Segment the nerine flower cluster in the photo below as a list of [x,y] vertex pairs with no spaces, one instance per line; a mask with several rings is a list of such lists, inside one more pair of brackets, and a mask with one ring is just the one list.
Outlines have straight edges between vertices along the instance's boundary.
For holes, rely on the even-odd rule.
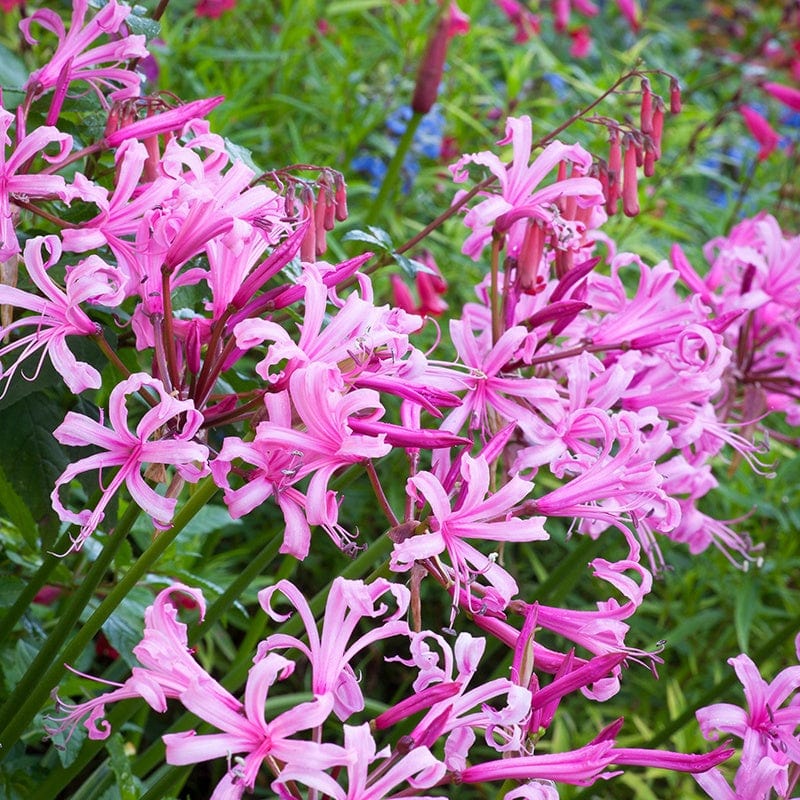
[[[16,113],[0,107],[1,391],[50,362],[76,396],[101,387],[101,374],[71,350],[76,336],[93,340],[119,373],[105,408],[94,415],[70,411],[53,434],[63,446],[96,448],[67,467],[52,490],[53,509],[72,529],[72,551],[105,526],[106,513],[123,491],[162,529],[170,526],[185,483],[213,479],[232,517],[241,518],[266,501],[277,505],[285,521],[281,552],[305,559],[321,529],[348,555],[371,543],[339,520],[347,495],[332,488],[332,478],[353,465],[369,471],[387,520],[392,580],[334,581],[321,623],[297,588],[283,580],[259,593],[261,607],[277,627],[259,646],[241,698],[204,671],[190,649],[174,596],[185,594],[204,612],[201,591],[178,583],[155,598],[130,678],[92,701],[61,707],[49,724],[53,732],[84,723],[93,739],[108,736],[104,705],[137,696],[159,712],[178,702],[218,731],[166,735],[167,762],[176,765],[227,757],[228,769],[213,798],[239,798],[266,771],[278,797],[297,797],[298,786],[331,798],[424,797],[450,782],[518,781],[505,798],[555,798],[557,782],[585,785],[627,766],[651,765],[702,773],[731,755],[725,746],[705,756],[617,748],[615,722],[572,752],[549,752],[546,735],[563,697],[576,691],[599,702],[616,694],[628,659],[659,660],[625,642],[630,622],[663,562],[659,536],[686,543],[694,554],[714,545],[740,565],[758,559],[751,541],[700,511],[699,501],[718,484],[711,465],[722,452],[765,472],[758,443],[767,413],[779,411],[796,425],[800,239],[787,237],[769,215],[746,221],[706,248],[710,268],[697,270],[680,250],[652,266],[603,235],[610,190],[634,207],[637,162],[652,134],[631,135],[623,164],[604,168],[580,145],[553,141],[535,155],[529,117],[509,118],[502,144],[512,146],[510,161],[491,151],[465,155],[451,169],[458,184],[483,167],[496,178],[466,209],[464,253],[487,266],[487,277],[446,331],[458,356],[451,361],[414,344],[445,285],[432,264],[421,307],[382,302],[364,271],[370,252],[334,264],[326,260],[326,235],[348,216],[343,176],[325,168],[299,175],[288,170],[271,186],[233,156],[203,118],[222,98],[172,106],[141,95],[139,77],[124,64],[147,55],[144,39],[124,27],[129,8],[113,0],[91,17],[85,0],[76,0],[68,29],[48,10],[27,17],[22,32],[33,45],[36,26],[56,34],[59,43],[49,63],[31,75]],[[626,557],[590,563],[603,597],[592,610],[551,607],[519,594],[516,572],[499,556],[503,546],[545,546],[552,518],[563,518],[577,535],[623,537]],[[367,717],[357,667],[366,647],[380,640],[395,663],[415,672],[413,692],[374,718]],[[108,116],[107,130],[95,143],[76,142],[58,126],[71,93],[89,89]],[[392,509],[374,465],[396,449],[407,453],[404,508]],[[312,700],[274,714],[269,701],[300,663],[311,677]],[[450,619],[423,620],[417,592],[423,576],[447,591]],[[477,674],[486,643],[494,639],[513,656],[510,674],[485,682]],[[782,790],[792,747],[781,760],[751,747],[748,758]],[[114,180],[106,183],[79,171],[86,155],[109,158]],[[141,368],[131,372],[116,355],[113,339],[124,334],[135,344]],[[74,479],[87,473],[98,476],[99,501],[81,504]],[[733,713],[700,721],[706,729],[742,731],[745,723]],[[435,633],[461,615],[485,635]],[[303,622],[303,636],[282,632],[286,601]],[[79,226],[66,221],[62,212],[80,203],[92,210]],[[35,216],[53,232],[26,239],[23,227]],[[710,772],[700,783],[717,797],[729,797]],[[563,643],[555,650],[536,641],[543,629]],[[664,105],[647,106],[646,128]],[[783,741],[775,718],[765,734]],[[333,718],[341,722],[340,733],[328,739]]]

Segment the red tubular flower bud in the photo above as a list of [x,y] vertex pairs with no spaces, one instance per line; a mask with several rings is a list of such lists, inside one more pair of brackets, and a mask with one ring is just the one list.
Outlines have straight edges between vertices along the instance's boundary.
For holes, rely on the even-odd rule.
[[637,158],[636,148],[631,138],[626,135],[624,144],[625,150],[623,169],[623,181],[622,190],[623,210],[625,215],[631,217],[636,216],[639,212],[637,172]]
[[347,198],[346,191],[346,184],[342,175],[337,173],[334,180],[335,192],[335,216],[336,220],[341,222],[346,220],[348,216]]
[[324,191],[326,203],[325,202],[324,229],[327,231],[332,231],[335,226],[335,214],[336,210],[335,199],[329,187],[325,187]]
[[680,113],[682,105],[681,104],[681,92],[680,85],[677,79],[671,77],[670,84],[670,109],[671,113],[676,114]]
[[449,23],[447,11],[440,16],[429,40],[426,51],[418,71],[415,88],[411,104],[412,110],[418,114],[427,114],[436,100],[440,83],[443,74],[449,40]]
[[618,131],[612,129],[610,133],[610,147],[608,163],[608,190],[606,194],[606,212],[610,217],[617,213],[618,207],[619,189],[621,181],[622,162],[621,147]]
[[316,262],[316,226],[314,200],[313,191],[308,187],[304,187],[302,194],[302,199],[304,210],[304,218],[311,221],[307,228],[300,247],[300,256],[302,262]]
[[648,135],[652,133],[652,115],[653,111],[652,102],[653,98],[650,83],[647,78],[642,78],[641,83],[641,92],[642,90],[640,113],[640,128],[642,133]]
[[325,221],[326,219],[327,199],[324,187],[320,187],[314,209],[315,249],[315,256],[321,256],[327,251],[326,232]]
[[664,119],[664,105],[663,101],[660,97],[656,97],[652,121],[652,132],[651,136],[654,147],[655,160],[658,161],[661,156],[661,149]]
[[543,225],[539,221],[529,220],[527,224],[522,244],[519,253],[517,271],[520,291],[527,293],[536,293],[538,270],[544,250],[545,238]]
[[646,177],[653,177],[655,169],[654,168],[656,159],[655,150],[652,140],[648,137],[645,141],[644,146],[644,151],[643,174]]

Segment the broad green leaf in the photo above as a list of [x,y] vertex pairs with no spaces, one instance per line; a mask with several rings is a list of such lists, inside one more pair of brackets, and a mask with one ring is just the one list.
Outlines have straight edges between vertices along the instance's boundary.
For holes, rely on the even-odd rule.
[[0,505],[2,509],[19,532],[31,549],[37,549],[37,525],[26,503],[7,479],[2,465],[0,465]]
[[27,82],[29,74],[23,62],[11,51],[0,43],[0,86],[3,92],[3,106],[7,111],[12,111],[21,103],[24,96],[23,85]]
[[59,520],[51,506],[50,495],[56,480],[67,466],[69,459],[64,450],[53,436],[53,432],[64,419],[63,409],[55,400],[41,392],[36,392],[2,411],[0,415],[0,464],[8,481],[18,495],[24,499],[32,517],[37,523],[44,551],[51,546],[59,529]]

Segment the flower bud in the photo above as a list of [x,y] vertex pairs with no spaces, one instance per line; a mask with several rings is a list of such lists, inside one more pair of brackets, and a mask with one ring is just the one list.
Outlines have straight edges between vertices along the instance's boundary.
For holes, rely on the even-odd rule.
[[447,13],[441,13],[428,43],[426,51],[418,71],[415,88],[411,104],[412,110],[418,114],[427,114],[435,103],[444,68],[449,40],[449,22]]
[[647,78],[642,78],[641,83],[642,96],[641,96],[640,119],[640,129],[642,133],[648,135],[652,133],[652,115],[653,111],[652,100],[652,93],[650,83]]
[[334,181],[335,193],[335,217],[337,221],[341,222],[346,220],[348,216],[347,198],[346,191],[346,184],[343,177],[340,173],[336,173]]
[[630,136],[626,136],[624,144],[625,150],[623,169],[623,181],[622,190],[623,210],[625,215],[631,217],[636,216],[639,212],[637,170],[637,156],[636,147]]
[[671,113],[676,114],[680,113],[682,105],[681,104],[681,90],[679,82],[676,78],[671,78],[670,83],[670,109]]

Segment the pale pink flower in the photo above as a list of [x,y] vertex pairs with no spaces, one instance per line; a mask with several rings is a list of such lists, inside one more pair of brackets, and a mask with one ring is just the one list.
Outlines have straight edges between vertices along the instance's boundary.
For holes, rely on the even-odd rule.
[[139,75],[123,64],[130,59],[144,58],[148,56],[144,35],[122,35],[104,44],[93,46],[97,39],[118,33],[132,9],[113,0],[104,5],[87,23],[88,0],[74,0],[70,28],[67,32],[59,15],[51,9],[39,9],[20,22],[20,27],[29,45],[38,43],[29,33],[34,22],[58,36],[58,47],[45,66],[33,72],[24,87],[35,99],[60,83],[84,80],[90,84],[102,102],[105,103],[104,92],[107,86],[118,87],[109,96],[113,101],[138,97],[141,81]]
[[[524,725],[530,712],[531,695],[528,689],[503,678],[481,682],[475,679],[487,640],[464,633],[459,634],[452,648],[441,635],[426,631],[412,636],[411,659],[396,658],[390,659],[420,670],[413,684],[414,691],[420,694],[433,686],[454,683],[460,687],[458,693],[434,703],[409,734],[415,745],[430,747],[441,737],[447,736],[444,746],[444,760],[449,770],[460,771],[465,767],[469,751],[476,739],[476,731],[482,732],[485,743],[496,751],[510,753],[521,748]],[[498,709],[490,702],[504,697],[504,705]],[[428,641],[434,642],[438,650],[429,646]],[[474,680],[476,686],[468,688]]]
[[[117,687],[111,691],[75,706],[66,704],[56,697],[56,710],[69,712],[65,717],[49,717],[45,728],[51,736],[65,732],[70,736],[75,726],[82,721],[88,732],[89,738],[95,740],[107,739],[112,729],[105,719],[105,705],[119,700],[141,697],[157,712],[162,713],[167,709],[167,699],[179,697],[180,693],[205,672],[193,657],[193,650],[189,648],[186,625],[178,621],[177,608],[172,599],[173,594],[187,594],[198,606],[200,620],[204,618],[206,606],[202,591],[176,582],[158,594],[153,604],[146,609],[144,617],[145,625],[143,638],[132,650],[141,666],[132,669],[130,678],[122,684],[112,683],[96,678],[91,679]],[[234,709],[240,707],[237,700]]]
[[[486,166],[495,175],[500,185],[500,194],[485,193],[486,198],[467,212],[464,223],[473,230],[465,242],[462,251],[473,258],[478,258],[484,247],[491,239],[493,229],[501,216],[505,216],[504,229],[508,231],[509,240],[507,248],[510,255],[516,256],[523,241],[527,219],[537,219],[550,228],[559,224],[559,215],[555,205],[560,198],[573,197],[580,208],[588,208],[602,204],[604,199],[600,182],[593,178],[583,177],[588,172],[592,162],[590,154],[579,145],[568,146],[557,141],[552,143],[530,164],[532,141],[531,117],[524,116],[519,118],[509,118],[506,125],[506,137],[497,144],[513,144],[512,164],[508,168],[497,156],[488,151],[463,156],[450,169],[456,183],[463,183],[468,177],[466,166],[470,163]],[[561,163],[571,163],[580,171],[581,176],[569,177],[539,188],[543,180]]]
[[[299,782],[335,800],[382,800],[390,795],[394,798],[399,787],[406,782],[415,790],[413,797],[419,800],[437,800],[420,792],[424,789],[435,785],[445,774],[445,765],[438,761],[427,747],[415,747],[407,753],[391,754],[388,747],[378,752],[368,722],[360,726],[344,725],[345,749],[357,756],[347,767],[347,790],[343,789],[331,776],[298,763],[289,765],[281,771],[279,779],[272,784],[272,789],[278,793],[281,800],[296,800],[296,794],[288,792],[288,782]],[[369,770],[374,764],[374,775],[370,775]]]
[[[124,278],[95,256],[68,271],[65,290],[54,283],[47,270],[59,261],[62,253],[58,236],[31,238],[26,244],[24,258],[28,274],[43,296],[36,295],[11,286],[0,285],[0,303],[33,312],[31,315],[21,317],[0,329],[0,337],[5,337],[24,327],[33,327],[34,331],[4,344],[0,344],[0,359],[12,353],[19,353],[13,364],[2,369],[0,376],[5,382],[2,395],[6,393],[10,381],[21,366],[34,354],[41,350],[39,363],[30,379],[37,375],[42,361],[46,354],[70,390],[77,394],[89,388],[97,388],[101,385],[100,375],[92,365],[77,360],[67,345],[66,336],[91,336],[99,333],[99,326],[89,318],[80,305],[85,302],[111,300],[110,305],[116,305],[123,299],[110,283],[103,281],[104,276],[123,284]],[[47,250],[48,258],[43,259],[43,250]]]
[[[49,163],[56,163],[62,160],[71,149],[72,137],[59,131],[55,127],[40,126],[16,143],[10,155],[5,150],[13,145],[8,132],[15,120],[15,116],[0,106],[0,262],[5,261],[20,250],[12,214],[13,195],[29,198],[68,199],[69,191],[62,177],[54,175],[18,173],[30,161],[40,154]],[[58,145],[58,153],[51,155],[43,152],[51,144]]]
[[[695,713],[702,732],[707,739],[717,739],[719,732],[731,733],[743,740],[742,755],[742,771],[755,771],[764,758],[769,758],[782,769],[773,775],[773,787],[782,797],[787,790],[787,765],[800,763],[800,745],[796,733],[800,720],[800,706],[795,693],[800,685],[800,666],[792,666],[782,670],[769,685],[761,676],[757,667],[747,655],[742,654],[728,660],[742,683],[748,710],[728,703],[720,703],[702,708]],[[788,706],[783,704],[792,696]]]
[[466,593],[468,606],[473,581],[480,577],[489,583],[496,593],[496,602],[503,608],[517,592],[517,584],[511,575],[492,558],[484,554],[466,540],[527,542],[547,539],[548,535],[543,527],[544,517],[520,518],[514,515],[514,509],[531,491],[533,484],[515,476],[493,494],[489,494],[490,470],[486,458],[464,455],[461,467],[462,485],[453,505],[440,481],[431,472],[423,471],[409,479],[407,493],[430,504],[431,514],[425,522],[426,532],[395,543],[391,559],[392,570],[401,571],[409,569],[415,561],[436,558],[447,552],[455,586],[453,599],[454,607],[459,605],[461,591]]
[[[363,651],[381,640],[396,636],[406,636],[409,632],[408,624],[402,619],[408,608],[411,593],[403,586],[380,578],[368,585],[361,581],[351,581],[337,576],[333,582],[327,599],[322,628],[319,632],[310,608],[303,595],[286,579],[259,592],[259,602],[266,613],[277,622],[285,622],[292,614],[282,614],[273,608],[274,596],[278,592],[284,595],[298,612],[306,632],[307,644],[296,636],[285,634],[271,634],[259,646],[257,659],[274,650],[295,649],[303,653],[311,664],[312,672],[311,689],[315,695],[330,694],[334,697],[334,712],[342,721],[364,708],[364,698],[354,669],[350,662]],[[360,622],[365,619],[374,621],[367,632],[354,638],[355,631]],[[393,594],[396,609],[392,610],[380,598]]]
[[[53,432],[60,444],[79,447],[90,445],[101,447],[104,452],[89,456],[69,465],[57,481],[51,497],[53,507],[61,519],[82,526],[70,549],[77,550],[103,520],[105,509],[120,487],[125,484],[133,500],[150,516],[157,527],[169,527],[177,503],[176,499],[158,494],[148,486],[142,475],[142,465],[149,464],[175,465],[181,476],[194,482],[202,475],[208,455],[207,447],[193,440],[203,420],[202,414],[195,409],[191,400],[178,400],[167,393],[162,383],[144,373],[136,373],[116,386],[111,392],[109,403],[110,428],[82,414],[68,412],[63,423]],[[113,478],[105,485],[99,502],[93,510],[86,509],[76,514],[65,507],[60,498],[60,490],[81,473],[96,470],[101,472],[108,467],[119,467]],[[127,399],[141,392],[147,393],[157,403],[146,411],[134,431],[129,430]]]
[[[229,769],[211,795],[211,800],[239,800],[247,789],[252,790],[263,762],[299,763],[308,768],[319,770],[352,762],[355,756],[338,745],[295,738],[297,733],[321,726],[330,715],[335,701],[330,693],[296,705],[268,720],[266,716],[270,692],[277,681],[287,679],[294,670],[295,663],[275,653],[269,653],[250,669],[242,704],[211,677],[204,674],[192,680],[188,688],[181,692],[179,699],[186,709],[220,730],[220,733],[198,734],[194,730],[164,735],[167,763],[174,765],[187,765],[220,758],[229,758]],[[230,763],[231,755],[245,754]]]
[[[378,393],[368,389],[356,389],[348,392],[337,370],[323,363],[314,362],[291,374],[289,392],[269,393],[265,398],[270,420],[259,423],[253,442],[245,442],[233,437],[227,437],[212,469],[217,483],[225,489],[225,501],[233,518],[243,516],[270,496],[274,496],[287,517],[287,527],[282,551],[304,559],[310,544],[309,525],[321,524],[341,548],[349,545],[349,535],[336,524],[338,504],[328,485],[334,473],[341,467],[386,455],[391,448],[382,435],[372,436],[353,432],[348,418],[367,412],[383,412]],[[257,467],[243,487],[231,491],[227,482],[231,463],[237,457]],[[311,474],[306,500],[299,492],[289,490],[291,485]],[[304,430],[299,430],[292,420],[293,413],[298,414]]]

